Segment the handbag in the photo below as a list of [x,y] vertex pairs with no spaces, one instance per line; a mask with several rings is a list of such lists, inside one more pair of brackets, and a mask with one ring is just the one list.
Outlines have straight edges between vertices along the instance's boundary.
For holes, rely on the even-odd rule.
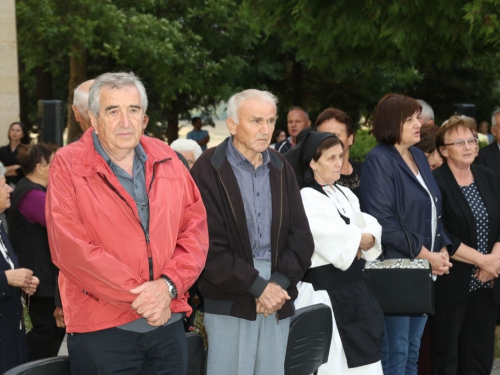
[[434,315],[434,285],[430,263],[424,259],[415,259],[410,237],[406,229],[403,229],[410,248],[410,259],[384,259],[366,262],[363,272],[363,278],[365,283],[374,295],[385,314],[404,315],[423,314]]

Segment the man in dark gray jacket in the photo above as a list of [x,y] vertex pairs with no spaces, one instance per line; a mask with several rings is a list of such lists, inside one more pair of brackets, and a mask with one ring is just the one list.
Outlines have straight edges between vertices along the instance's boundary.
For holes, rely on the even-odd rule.
[[293,301],[297,295],[296,285],[309,265],[314,245],[302,204],[298,186],[292,168],[277,151],[268,149],[276,120],[276,97],[267,91],[247,90],[232,96],[228,103],[228,117],[227,124],[231,136],[217,147],[207,150],[198,160],[192,170],[193,177],[198,185],[206,208],[209,228],[209,252],[206,265],[198,285],[205,302],[205,324],[209,341],[208,362],[208,374],[224,375],[283,374],[290,318],[294,313]]

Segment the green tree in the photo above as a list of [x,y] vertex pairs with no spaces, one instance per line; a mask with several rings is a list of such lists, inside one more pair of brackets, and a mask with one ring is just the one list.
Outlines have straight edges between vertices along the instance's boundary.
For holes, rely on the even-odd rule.
[[[177,138],[177,120],[180,115],[189,116],[189,111],[195,109],[210,112],[221,99],[225,99],[247,63],[240,55],[250,44],[251,38],[242,20],[238,20],[237,3],[229,0],[143,1],[79,0],[68,2],[60,0],[19,0],[17,4],[20,56],[23,69],[22,82],[25,87],[32,87],[37,69],[51,77],[46,84],[53,87],[66,87],[68,103],[72,102],[74,88],[82,81],[107,71],[130,70],[139,75],[145,83],[151,102],[149,113],[151,124],[168,125],[168,138],[170,142]],[[75,139],[79,131],[68,105],[69,141]],[[26,95],[33,99],[36,93],[31,90]],[[165,137],[165,131],[158,134]]]
[[[368,0],[355,2],[344,0],[326,3],[319,0],[297,0],[285,2],[278,0],[244,0],[245,12],[252,15],[256,21],[253,25],[254,29],[262,34],[264,39],[280,41],[276,44],[278,52],[287,56],[293,68],[287,70],[293,74],[291,81],[302,80],[294,85],[302,88],[302,97],[293,99],[315,113],[318,107],[336,106],[349,112],[355,117],[371,113],[378,99],[384,94],[391,91],[401,92],[427,99],[437,110],[438,115],[443,118],[452,114],[452,104],[458,102],[473,102],[477,104],[479,117],[484,118],[498,99],[498,63],[499,23],[496,14],[500,0],[449,0],[437,2],[428,0],[404,2],[397,0]],[[292,97],[285,90],[280,96]],[[298,64],[302,69],[294,69]]]

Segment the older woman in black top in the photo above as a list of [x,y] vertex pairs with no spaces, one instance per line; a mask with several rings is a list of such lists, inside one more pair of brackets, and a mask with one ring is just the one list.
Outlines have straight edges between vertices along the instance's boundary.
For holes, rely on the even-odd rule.
[[436,139],[437,149],[445,160],[444,164],[433,172],[443,198],[443,211],[442,218],[446,231],[456,250],[452,255],[453,266],[449,275],[438,279],[436,283],[436,312],[433,333],[433,374],[490,374],[493,360],[495,325],[500,299],[500,284],[492,282],[500,272],[500,193],[492,172],[483,166],[472,165],[475,158],[478,142],[473,134],[474,124],[469,118],[454,116],[439,129]]
[[[19,268],[19,264],[15,253],[11,245],[3,226],[0,221],[0,374],[20,364],[26,362],[27,358],[26,337],[25,330],[22,319],[23,315],[23,306],[21,300],[21,290],[28,295],[34,294],[40,281],[34,276],[31,270],[24,268]],[[5,167],[0,163],[0,213],[10,207],[10,195],[12,188],[6,184],[4,175],[6,171]]]

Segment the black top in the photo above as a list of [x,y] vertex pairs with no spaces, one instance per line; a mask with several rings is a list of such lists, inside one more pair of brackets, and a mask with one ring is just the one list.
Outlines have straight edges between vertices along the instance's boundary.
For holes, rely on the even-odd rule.
[[[443,202],[442,221],[448,236],[453,244],[454,249],[458,249],[461,243],[478,250],[478,241],[477,230],[473,213],[453,174],[445,162],[441,167],[434,170],[433,174],[441,192]],[[436,306],[449,307],[465,304],[469,298],[470,281],[473,266],[460,261],[452,260],[453,266],[450,270],[449,275],[438,277],[435,283],[435,300]],[[480,165],[472,165],[471,169],[477,189],[488,214],[489,230],[487,238],[487,252],[490,253],[495,243],[500,241],[500,193],[496,187],[494,174],[487,168]],[[495,282],[493,289],[496,303],[500,303],[500,283]]]
[[361,195],[359,185],[360,187],[360,180],[362,168],[363,163],[355,161],[349,160],[349,162],[353,168],[353,172],[349,175],[340,174],[340,179],[335,183],[342,186],[349,188],[358,198],[361,203]]
[[9,227],[9,236],[13,246],[18,255],[20,267],[31,269],[40,280],[35,296],[54,297],[56,285],[56,277],[57,269],[52,262],[48,240],[47,229],[42,225],[28,221],[19,211],[19,204],[23,197],[30,191],[34,189],[40,190],[45,192],[47,190],[43,186],[35,183],[27,178],[23,178],[17,185],[11,197],[11,209],[7,211],[7,216]]
[[[19,146],[13,151],[11,150],[10,145],[0,147],[0,162],[6,167],[14,165],[19,164],[17,157],[18,151]],[[14,183],[12,184],[17,184],[20,179],[24,177],[24,174],[21,168],[16,169],[17,176],[5,176],[8,184]]]

